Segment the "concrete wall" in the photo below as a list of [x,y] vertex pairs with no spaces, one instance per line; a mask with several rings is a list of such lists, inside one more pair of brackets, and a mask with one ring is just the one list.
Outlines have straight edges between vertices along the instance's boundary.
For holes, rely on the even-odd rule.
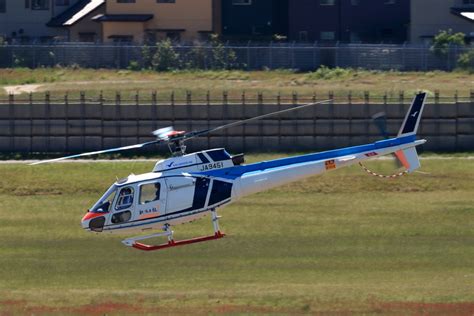
[[426,36],[434,36],[439,33],[440,30],[446,30],[451,29],[455,32],[462,32],[468,35],[474,32],[474,23],[451,13],[450,9],[453,7],[461,7],[474,8],[474,6],[463,6],[461,0],[414,0],[411,1],[410,38],[412,43],[422,43],[427,40],[431,40],[433,38],[426,38]]
[[[153,139],[150,132],[160,127],[173,126],[178,130],[198,130],[290,107],[291,105],[258,104],[236,105],[138,105],[62,104],[2,104],[0,108],[0,152],[57,152],[61,153],[90,151],[148,141]],[[209,137],[203,137],[189,142],[189,150],[195,150],[222,146],[234,153],[245,151],[317,151],[372,142],[381,138],[379,132],[370,119],[371,115],[384,110],[387,114],[388,129],[391,134],[397,133],[408,105],[386,104],[337,104],[333,105],[321,105],[219,132]],[[432,151],[474,151],[474,102],[451,104],[428,104],[421,125],[420,136],[429,140],[422,149]]]

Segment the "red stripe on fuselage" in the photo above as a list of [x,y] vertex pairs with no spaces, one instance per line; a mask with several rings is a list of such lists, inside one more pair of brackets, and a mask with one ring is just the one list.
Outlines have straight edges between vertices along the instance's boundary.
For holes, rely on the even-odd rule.
[[102,216],[105,214],[103,213],[96,213],[88,212],[82,219],[82,221],[90,220],[91,219]]

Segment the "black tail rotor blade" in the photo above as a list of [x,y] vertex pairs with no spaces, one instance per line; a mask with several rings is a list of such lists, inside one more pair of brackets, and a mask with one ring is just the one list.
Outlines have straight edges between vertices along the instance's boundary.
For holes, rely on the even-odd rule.
[[386,113],[384,112],[380,112],[373,115],[372,118],[373,121],[378,128],[381,135],[382,136],[386,139],[390,138],[389,137],[389,135],[387,131],[387,122]]

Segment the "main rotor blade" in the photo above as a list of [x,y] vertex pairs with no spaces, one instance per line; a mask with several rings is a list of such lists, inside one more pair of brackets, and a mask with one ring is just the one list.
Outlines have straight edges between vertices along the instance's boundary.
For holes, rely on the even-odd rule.
[[69,159],[82,157],[101,154],[128,150],[142,148],[146,146],[158,143],[162,141],[163,140],[154,140],[156,141],[152,141],[140,144],[132,145],[104,150],[85,153],[78,154],[59,158],[48,160],[40,161],[33,163],[29,164],[32,165],[36,165],[53,162],[56,162]]
[[310,103],[295,107],[287,109],[266,114],[251,118],[230,123],[209,129],[205,130],[187,133],[187,134],[183,136],[183,140],[185,141],[199,136],[217,131],[246,124],[250,122],[277,115],[288,112],[294,111],[315,105],[325,103],[332,101],[332,99]]

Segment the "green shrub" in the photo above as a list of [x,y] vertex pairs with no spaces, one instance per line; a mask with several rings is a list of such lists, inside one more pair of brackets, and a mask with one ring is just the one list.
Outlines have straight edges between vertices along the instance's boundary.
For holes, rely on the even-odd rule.
[[455,46],[465,46],[465,34],[460,32],[458,33],[453,33],[451,29],[441,31],[434,37],[433,44],[430,49],[438,56],[442,57],[447,56],[450,46],[454,45]]
[[128,65],[127,69],[133,71],[137,71],[141,70],[140,64],[136,61],[132,60],[131,62],[130,60],[129,67]]
[[330,68],[326,66],[323,65],[315,71],[307,75],[307,79],[314,80],[328,80],[344,78],[349,77],[354,75],[354,71],[351,69],[340,68],[338,67],[334,68]]
[[143,68],[147,69],[151,69],[152,67],[153,56],[155,55],[156,51],[156,47],[152,47],[147,45],[144,45],[142,49],[142,56]]
[[460,55],[458,59],[458,67],[463,70],[466,70],[470,72],[474,72],[474,49],[472,49],[467,52]]
[[179,65],[180,57],[178,53],[174,49],[173,45],[169,39],[166,39],[162,41],[157,43],[156,47],[156,51],[153,56],[151,64],[154,70],[159,71],[167,71],[175,69],[179,69]]
[[196,45],[189,51],[187,55],[187,59],[186,68],[191,69],[207,69],[208,67],[209,50],[201,45]]
[[210,41],[212,49],[212,69],[231,69],[236,68],[237,64],[237,58],[235,53],[231,48],[226,48],[220,40],[217,34],[211,34]]

